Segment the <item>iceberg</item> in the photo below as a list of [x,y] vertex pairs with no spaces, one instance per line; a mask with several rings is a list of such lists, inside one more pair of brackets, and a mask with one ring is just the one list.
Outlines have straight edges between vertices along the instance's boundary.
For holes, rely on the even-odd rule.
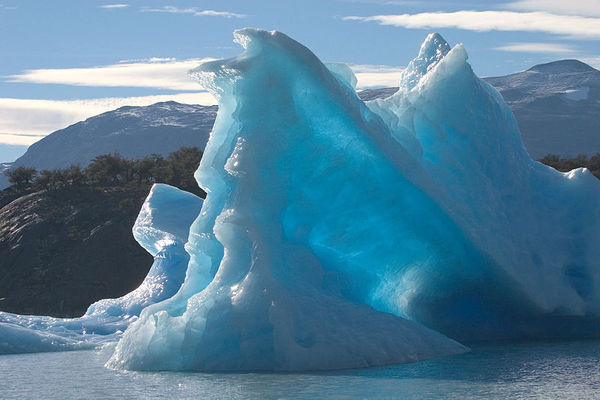
[[121,298],[100,300],[89,307],[85,315],[79,318],[55,318],[43,316],[26,316],[0,312],[0,354],[22,353],[87,349],[117,341],[130,323],[136,320],[143,308],[173,296],[179,288],[184,280],[189,258],[184,248],[190,226],[200,211],[202,203],[202,199],[192,194],[164,184],[154,184],[144,203],[133,228],[134,238],[155,258],[154,262],[142,284],[135,290]]
[[[186,248],[191,256],[185,281],[180,291],[167,301],[146,308],[125,333],[108,365],[114,368],[145,370],[272,370],[281,371],[353,368],[413,361],[466,351],[463,345],[400,316],[377,310],[364,301],[369,283],[379,279],[381,270],[371,269],[371,264],[393,264],[404,250],[413,253],[412,246],[420,240],[409,221],[403,221],[400,211],[414,212],[412,219],[429,210],[448,223],[429,219],[451,239],[457,235],[440,208],[399,173],[400,164],[413,162],[405,151],[389,137],[385,123],[357,98],[348,68],[323,65],[308,49],[281,33],[247,29],[235,32],[236,41],[245,47],[244,53],[233,59],[207,63],[192,72],[219,100],[219,114],[195,177],[207,195],[200,215],[192,226]],[[367,266],[363,261],[375,256]]]
[[[120,299],[99,301],[80,319],[55,321],[0,313],[0,351],[33,347],[37,341],[40,349],[73,349],[103,340],[119,341],[107,367],[138,370],[289,371],[355,368],[414,361],[469,351],[459,342],[600,337],[600,184],[585,168],[561,173],[530,159],[523,146],[516,121],[497,91],[473,74],[463,45],[452,47],[438,34],[429,34],[416,57],[401,74],[399,91],[388,98],[362,102],[355,93],[356,78],[344,64],[323,64],[310,50],[281,33],[245,28],[233,34],[244,50],[238,57],[205,63],[191,72],[219,101],[219,113],[195,178],[207,195],[204,202],[174,188],[156,184],[143,207],[133,231],[137,241],[156,258],[150,274],[139,289]],[[84,321],[86,335],[104,335],[96,341],[82,341]]]
[[235,40],[245,48],[239,57],[204,64],[191,73],[219,99],[219,114],[195,179],[208,194],[201,213],[193,224],[186,248],[191,255],[186,280],[176,296],[147,308],[124,335],[108,365],[116,368],[174,370],[295,370],[361,367],[414,360],[463,351],[455,342],[411,322],[417,322],[458,340],[582,337],[598,335],[599,210],[600,186],[588,172],[580,169],[564,175],[531,160],[523,148],[515,119],[498,93],[472,73],[462,44],[451,48],[438,34],[431,34],[401,77],[401,89],[390,98],[364,103],[356,96],[352,72],[338,64],[323,65],[308,49],[279,32],[244,29],[235,32]]

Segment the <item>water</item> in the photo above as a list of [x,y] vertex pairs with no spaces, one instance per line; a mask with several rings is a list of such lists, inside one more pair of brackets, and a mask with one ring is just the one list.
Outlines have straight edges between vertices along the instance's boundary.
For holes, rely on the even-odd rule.
[[49,399],[86,398],[101,399],[117,398],[152,399],[162,398],[183,399],[354,399],[600,399],[600,341],[573,342],[499,345],[475,347],[470,353],[411,364],[369,369],[297,374],[260,374],[256,373],[234,374],[124,372],[109,370],[102,366],[113,350],[104,350],[0,356],[0,399],[42,398]]

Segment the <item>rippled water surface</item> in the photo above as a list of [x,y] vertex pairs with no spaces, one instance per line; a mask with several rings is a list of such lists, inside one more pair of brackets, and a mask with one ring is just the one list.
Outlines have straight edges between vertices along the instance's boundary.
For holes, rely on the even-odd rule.
[[0,356],[0,399],[134,398],[205,399],[348,399],[394,398],[409,399],[600,399],[600,341],[482,346],[466,354],[411,364],[379,368],[321,373],[287,374],[267,374],[146,373],[113,371],[102,367],[112,350],[84,351]]

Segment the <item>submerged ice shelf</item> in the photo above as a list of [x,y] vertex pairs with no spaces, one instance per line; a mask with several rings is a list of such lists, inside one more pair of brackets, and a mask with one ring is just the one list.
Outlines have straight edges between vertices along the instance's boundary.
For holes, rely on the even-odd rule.
[[110,309],[119,317],[139,314],[123,334],[108,365],[114,368],[149,370],[290,370],[353,368],[420,360],[467,350],[458,341],[505,339],[600,337],[600,184],[583,168],[563,174],[530,159],[522,145],[516,121],[497,91],[472,74],[463,45],[452,48],[437,34],[430,35],[402,75],[399,91],[390,98],[363,103],[353,90],[357,80],[344,64],[322,64],[308,49],[279,32],[245,29],[234,32],[244,51],[239,57],[206,63],[192,72],[219,100],[219,113],[195,178],[208,195],[202,205],[172,188],[155,186],[133,230],[139,242],[160,261],[173,268],[173,285],[159,298],[135,303],[133,309],[121,300],[92,306],[85,317],[104,323],[101,315]]

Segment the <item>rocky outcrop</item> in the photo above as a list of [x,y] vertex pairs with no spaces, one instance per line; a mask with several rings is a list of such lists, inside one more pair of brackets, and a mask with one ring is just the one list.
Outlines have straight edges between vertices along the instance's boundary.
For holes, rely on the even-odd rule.
[[81,185],[55,190],[30,193],[13,200],[4,196],[4,202],[10,201],[0,209],[0,310],[24,314],[40,314],[56,316],[81,316],[91,303],[102,298],[119,297],[136,288],[143,280],[154,260],[134,239],[131,230],[138,212],[147,192],[146,188],[99,188]]

